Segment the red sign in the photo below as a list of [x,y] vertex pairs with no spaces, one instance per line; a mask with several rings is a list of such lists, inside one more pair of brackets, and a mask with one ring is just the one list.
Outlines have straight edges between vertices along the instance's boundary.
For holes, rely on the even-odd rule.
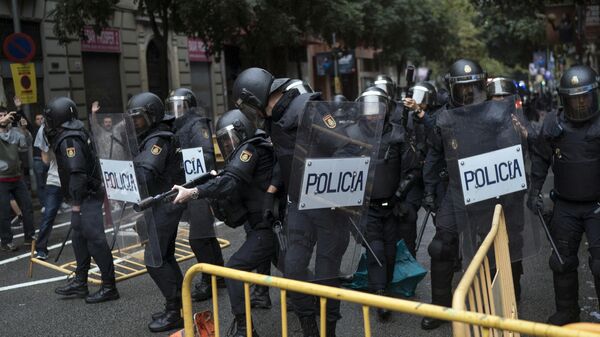
[[120,44],[120,30],[111,28],[106,28],[101,31],[100,35],[96,35],[96,34],[91,26],[85,26],[84,29],[84,33],[87,37],[87,41],[81,40],[81,50],[85,52],[103,52],[118,53],[121,51]]
[[205,49],[205,45],[203,41],[199,39],[195,38],[188,37],[188,54],[190,62],[210,62],[210,58]]
[[24,33],[13,33],[6,37],[3,43],[3,48],[4,54],[7,59],[12,62],[21,63],[28,63],[35,55],[36,51],[36,47],[34,42],[32,38],[28,35]]

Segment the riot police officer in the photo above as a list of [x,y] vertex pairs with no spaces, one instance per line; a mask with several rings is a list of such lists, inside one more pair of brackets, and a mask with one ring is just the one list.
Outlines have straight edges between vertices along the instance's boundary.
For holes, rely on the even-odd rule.
[[83,297],[89,294],[87,283],[91,260],[93,257],[100,270],[102,282],[101,289],[85,298],[87,303],[96,303],[118,299],[119,295],[115,283],[115,273],[112,255],[105,237],[102,210],[104,191],[102,184],[100,166],[90,136],[79,119],[75,103],[67,97],[58,97],[51,100],[44,111],[45,123],[44,132],[55,153],[63,192],[72,205],[71,214],[72,242],[77,264],[74,278],[69,281],[67,285],[56,288],[55,293],[65,296],[75,295]]
[[[400,207],[401,197],[396,197],[396,193],[400,186],[402,167],[402,152],[405,133],[401,125],[389,122],[389,118],[386,118],[383,128],[383,132],[378,155],[374,162],[375,171],[366,227],[366,239],[371,248],[367,250],[369,290],[378,295],[386,295],[385,290],[392,280],[395,263],[396,251],[396,244],[399,239],[405,239],[400,235],[398,225],[399,220],[395,208]],[[385,114],[389,115],[392,104],[386,92],[377,87],[370,87],[363,92],[356,101],[361,102],[379,102],[381,107],[385,107]],[[365,134],[372,133],[365,120],[361,120],[345,129],[347,135],[353,139],[362,140]],[[388,321],[391,312],[384,309],[377,309],[378,318],[382,321]],[[366,113],[371,111],[362,111]]]
[[[247,220],[250,227],[244,242],[237,252],[233,254],[226,267],[246,271],[251,271],[266,263],[270,263],[275,253],[274,236],[271,223],[263,215],[273,208],[271,185],[273,169],[275,161],[272,146],[263,130],[257,130],[255,124],[239,110],[232,110],[225,113],[218,121],[216,127],[217,141],[226,161],[224,171],[217,177],[197,187],[187,189],[180,186],[174,186],[179,192],[174,202],[179,203],[192,199],[207,198],[213,199],[213,209],[223,213],[225,223],[232,227],[242,226]],[[228,279],[226,281],[236,326],[234,337],[247,337],[243,284],[239,281]],[[257,336],[253,325],[252,335]]]
[[579,321],[580,310],[578,302],[578,252],[582,234],[585,233],[588,241],[589,263],[594,279],[596,293],[600,297],[600,214],[597,210],[600,197],[600,120],[598,116],[600,110],[597,73],[588,66],[575,66],[565,71],[560,81],[558,91],[563,108],[546,116],[532,156],[532,180],[528,205],[534,211],[543,210],[543,200],[540,192],[551,164],[554,174],[554,209],[550,227],[551,233],[564,264],[560,264],[555,251],[550,255],[549,264],[553,273],[556,311],[547,321],[552,324],[561,325]]
[[[182,183],[184,179],[181,165],[182,159],[178,152],[179,144],[172,130],[173,116],[166,116],[163,101],[157,96],[149,91],[132,96],[127,105],[127,113],[132,118],[139,147],[139,153],[134,159],[134,165],[139,184],[147,186],[148,195],[156,195],[169,190],[176,183]],[[159,203],[152,205],[151,210],[144,212],[144,219],[147,227],[155,229],[157,243],[161,254],[160,265],[156,266],[146,265],[149,274],[160,290],[166,301],[165,310],[152,315],[152,320],[148,326],[151,332],[167,331],[182,326],[183,322],[180,312],[181,306],[181,291],[183,276],[175,257],[175,243],[179,223],[183,210],[182,206],[166,203]],[[150,249],[152,245],[147,245],[146,249]]]
[[[452,298],[452,280],[459,249],[457,224],[453,221],[451,202],[446,194],[436,217],[436,232],[433,239],[428,248],[431,259],[431,273],[432,303],[450,307]],[[485,87],[487,75],[476,62],[462,58],[451,65],[449,72],[446,76],[446,80],[450,95],[450,108],[464,106],[484,102],[487,98]],[[437,189],[441,183],[440,173],[445,166],[443,140],[440,130],[436,129],[431,138],[423,170],[424,182],[424,193],[423,206],[427,209],[436,210],[437,206],[435,198]],[[421,327],[426,330],[435,329],[446,321],[425,317],[421,323]]]
[[[179,88],[170,92],[169,96],[166,101],[167,114],[173,115],[176,119],[174,123],[177,138],[182,149],[187,149],[201,147],[205,162],[204,173],[215,169],[216,165],[210,120],[206,115],[204,108],[199,106],[196,96],[189,88]],[[186,206],[187,217],[190,224],[189,241],[198,263],[208,263],[222,266],[224,263],[220,246],[215,234],[213,225],[214,220],[207,201],[202,199],[190,201]],[[210,274],[202,275],[201,282],[196,284],[192,293],[192,298],[197,301],[207,300],[212,297]],[[224,287],[225,283],[223,278],[218,277],[218,286]]]
[[[321,93],[301,93],[296,89],[284,90],[284,86],[272,92],[273,76],[267,71],[260,68],[249,68],[240,73],[233,86],[233,98],[236,105],[245,115],[254,120],[261,118],[265,120],[265,129],[270,130],[270,134],[285,190],[291,201],[287,211],[297,211],[297,198],[300,186],[296,181],[292,182],[290,175],[292,167],[300,118],[307,102],[321,100]],[[335,236],[334,228],[326,228],[327,224],[335,223],[335,220],[329,218],[330,214],[316,210],[313,217],[307,217],[305,222],[298,221],[297,228],[291,229],[288,221],[288,233],[293,230],[299,238],[288,238],[290,245],[284,259],[286,278],[296,278],[305,271],[306,266],[301,264],[309,261],[312,254],[312,248],[319,239],[312,241],[306,241],[315,235]],[[318,335],[314,297],[292,292],[290,299],[299,318],[304,335],[310,337]],[[321,254],[321,250],[325,249],[325,237],[321,237],[315,264],[323,266],[319,272],[331,275],[339,272],[339,258],[333,254]],[[331,337],[335,336],[336,321],[341,318],[339,301],[329,300],[327,304],[327,336]],[[336,149],[335,141],[323,141],[319,150],[323,153],[331,153]],[[339,131],[339,127],[332,116],[328,116],[329,124],[322,127],[333,132]],[[321,282],[328,285],[338,286],[340,280],[336,277]],[[318,226],[321,226],[318,234],[308,232]],[[313,220],[320,216],[322,224],[313,224]],[[337,244],[331,241],[331,245]],[[332,248],[331,251],[339,251]]]

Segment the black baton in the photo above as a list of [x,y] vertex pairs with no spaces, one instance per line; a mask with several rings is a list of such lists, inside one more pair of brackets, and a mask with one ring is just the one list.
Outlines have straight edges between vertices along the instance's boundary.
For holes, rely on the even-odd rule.
[[538,217],[541,223],[548,240],[550,243],[561,265],[564,265],[564,262],[556,246],[554,241],[551,236],[550,232],[546,224],[540,209],[538,209],[537,212]]
[[423,221],[417,238],[415,250],[415,256],[416,254],[416,253],[419,249],[424,233],[427,223],[428,220],[432,212],[431,210],[428,210],[425,217]]

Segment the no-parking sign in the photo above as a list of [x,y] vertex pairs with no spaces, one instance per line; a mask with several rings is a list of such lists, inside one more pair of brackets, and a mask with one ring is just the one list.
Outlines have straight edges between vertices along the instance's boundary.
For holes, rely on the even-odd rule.
[[6,37],[3,43],[3,51],[5,56],[9,61],[19,63],[27,63],[32,60],[35,55],[36,51],[36,47],[35,43],[32,38],[28,35],[24,33],[13,33]]
[[14,87],[16,96],[20,98],[23,104],[31,104],[37,102],[37,89],[36,82],[35,67],[34,63],[19,64],[18,62],[10,64]]

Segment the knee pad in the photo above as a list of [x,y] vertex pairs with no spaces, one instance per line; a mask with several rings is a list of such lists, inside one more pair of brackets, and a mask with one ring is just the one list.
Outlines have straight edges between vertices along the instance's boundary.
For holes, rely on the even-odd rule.
[[566,273],[576,271],[579,263],[577,255],[571,256],[560,255],[563,260],[564,264],[561,264],[556,254],[553,252],[549,260],[549,265],[552,271],[556,273]]
[[456,234],[445,232],[437,232],[434,237],[428,248],[429,255],[433,259],[449,261],[455,259],[458,253],[458,238]]

